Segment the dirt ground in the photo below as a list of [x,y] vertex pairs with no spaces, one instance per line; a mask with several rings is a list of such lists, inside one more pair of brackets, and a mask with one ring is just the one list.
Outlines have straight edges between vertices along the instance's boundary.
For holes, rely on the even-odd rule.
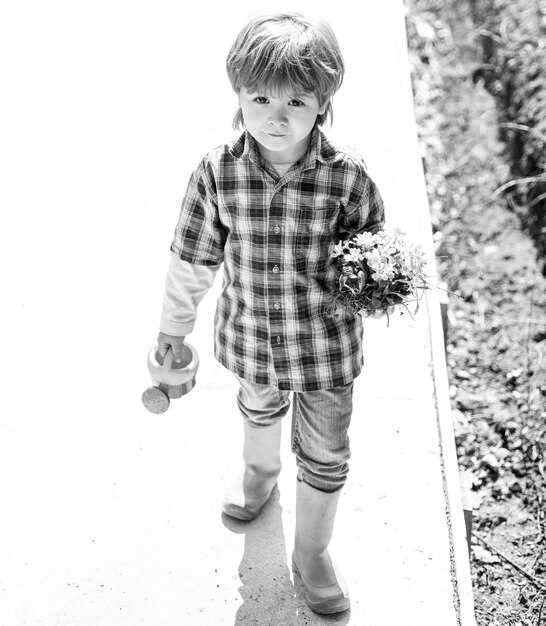
[[457,450],[461,470],[471,482],[474,512],[471,562],[477,623],[481,626],[546,625],[546,472],[545,468],[546,424],[546,282],[534,247],[517,215],[509,209],[509,200],[496,190],[511,178],[503,146],[498,139],[495,104],[479,80],[479,59],[476,47],[476,26],[471,22],[465,1],[410,0],[407,19],[417,119],[431,207],[439,275],[450,290],[447,355]]

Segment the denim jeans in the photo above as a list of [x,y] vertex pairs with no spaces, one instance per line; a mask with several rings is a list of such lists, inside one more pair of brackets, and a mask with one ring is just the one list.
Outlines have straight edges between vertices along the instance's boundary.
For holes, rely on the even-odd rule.
[[[337,490],[345,484],[349,470],[350,446],[348,434],[352,411],[353,382],[347,385],[326,390],[307,392],[293,392],[292,430],[291,428],[292,450],[296,456],[299,479],[320,490],[330,492]],[[254,428],[267,427],[282,419],[287,413],[290,406],[290,392],[281,390],[271,386],[254,384],[237,377],[240,384],[237,400],[244,419],[249,420]]]

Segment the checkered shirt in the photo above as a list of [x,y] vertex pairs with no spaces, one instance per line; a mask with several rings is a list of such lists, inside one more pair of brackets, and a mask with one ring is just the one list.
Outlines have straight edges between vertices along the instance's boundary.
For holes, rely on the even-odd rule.
[[333,247],[339,240],[363,231],[377,232],[384,224],[383,202],[360,157],[348,150],[335,147],[316,126],[307,153],[281,177],[260,155],[255,141],[247,131],[238,140],[210,151],[192,174],[182,206],[171,249],[181,259],[193,264],[208,265],[224,264],[223,288],[218,300],[215,318],[215,357],[227,368],[250,382],[275,386],[282,390],[311,391],[349,384],[359,373],[363,364],[362,345],[362,321],[360,317],[333,319],[324,315],[336,288],[338,275],[331,257]]

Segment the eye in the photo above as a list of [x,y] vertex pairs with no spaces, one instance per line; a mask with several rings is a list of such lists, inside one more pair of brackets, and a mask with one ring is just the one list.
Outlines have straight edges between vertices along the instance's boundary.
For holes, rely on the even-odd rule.
[[268,98],[264,96],[259,96],[255,98],[253,100],[259,104],[267,104],[268,102]]
[[291,99],[289,103],[289,106],[292,106],[297,108],[301,107],[306,105],[305,104],[303,101],[295,99]]

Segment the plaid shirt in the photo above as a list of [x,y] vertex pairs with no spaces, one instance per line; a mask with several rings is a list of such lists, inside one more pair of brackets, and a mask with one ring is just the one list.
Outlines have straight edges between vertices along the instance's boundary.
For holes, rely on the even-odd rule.
[[192,174],[182,206],[171,250],[183,260],[197,265],[224,265],[224,281],[215,316],[215,357],[227,368],[250,382],[275,386],[282,390],[311,391],[349,384],[359,373],[363,364],[361,317],[331,319],[324,315],[337,284],[337,273],[330,255],[337,241],[363,231],[378,232],[384,223],[384,207],[378,191],[359,156],[335,147],[316,126],[306,154],[281,177],[259,154],[255,140],[247,131],[236,141],[210,151]]

